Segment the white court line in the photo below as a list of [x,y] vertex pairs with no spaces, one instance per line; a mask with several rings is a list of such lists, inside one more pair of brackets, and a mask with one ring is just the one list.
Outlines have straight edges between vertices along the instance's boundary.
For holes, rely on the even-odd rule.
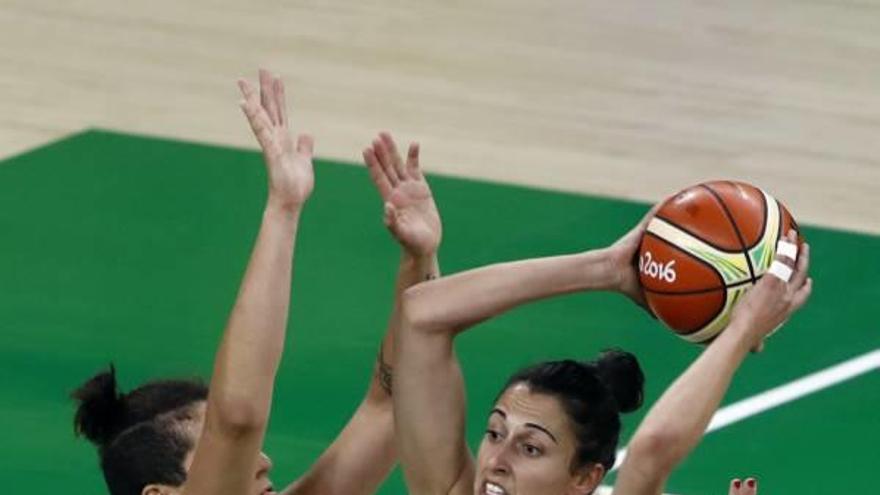
[[[814,373],[805,376],[794,381],[724,407],[716,411],[706,430],[706,434],[783,404],[787,403],[876,369],[880,368],[880,348]],[[626,448],[617,451],[617,459],[612,471],[619,467],[626,455]]]

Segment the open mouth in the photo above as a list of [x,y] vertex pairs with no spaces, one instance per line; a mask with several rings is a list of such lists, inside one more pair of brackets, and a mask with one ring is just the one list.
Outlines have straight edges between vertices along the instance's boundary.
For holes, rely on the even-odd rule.
[[507,495],[507,492],[505,488],[497,484],[492,482],[486,481],[483,485],[482,495]]

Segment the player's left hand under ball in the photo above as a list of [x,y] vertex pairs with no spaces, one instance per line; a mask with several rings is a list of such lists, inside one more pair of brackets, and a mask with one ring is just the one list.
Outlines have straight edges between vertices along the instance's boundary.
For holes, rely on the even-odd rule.
[[609,269],[613,275],[612,289],[622,293],[644,308],[653,315],[648,307],[639,279],[638,266],[638,253],[642,238],[647,228],[648,224],[662,204],[661,202],[651,208],[635,227],[619,239],[606,250],[610,265]]

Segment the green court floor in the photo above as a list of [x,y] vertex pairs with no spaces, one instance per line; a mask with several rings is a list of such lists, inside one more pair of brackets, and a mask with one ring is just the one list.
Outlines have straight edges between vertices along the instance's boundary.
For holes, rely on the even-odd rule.
[[[257,152],[89,131],[0,163],[0,422],[6,429],[0,450],[0,483],[33,493],[105,493],[91,445],[73,438],[68,391],[112,359],[126,388],[155,376],[207,374],[254,237],[265,194],[263,166]],[[276,484],[282,485],[299,475],[332,439],[361,398],[390,307],[398,251],[381,225],[381,205],[363,169],[319,160],[316,192],[303,218],[297,250],[290,335],[278,382],[266,450],[274,457]],[[878,464],[880,377],[875,371],[711,433],[669,482],[668,491],[685,495],[724,493],[731,476],[758,475],[764,494],[867,493],[874,489]],[[531,361],[564,356],[590,358],[600,349],[617,345],[637,353],[647,374],[647,403],[651,403],[701,350],[678,339],[621,297],[607,294],[579,294],[531,305],[479,327],[461,339],[459,347],[468,385],[470,437],[476,445],[489,404],[509,372]],[[643,204],[441,177],[430,178],[444,219],[443,271],[453,272],[497,261],[570,252],[606,245],[630,228],[648,208]],[[880,238],[806,226],[804,230],[813,247],[814,294],[811,303],[773,337],[764,353],[747,359],[724,403],[734,402],[880,347],[880,335],[872,309],[880,298]],[[384,495],[405,492],[397,471],[383,488]],[[627,416],[626,437],[645,413]],[[429,171],[431,150],[423,150]]]

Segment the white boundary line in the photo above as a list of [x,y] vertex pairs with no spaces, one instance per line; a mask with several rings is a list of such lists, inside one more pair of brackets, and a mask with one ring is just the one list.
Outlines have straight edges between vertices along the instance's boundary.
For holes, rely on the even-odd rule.
[[873,351],[839,364],[811,374],[782,386],[767,391],[725,407],[716,412],[707,428],[706,433],[714,431],[783,404],[787,403],[871,371],[880,368],[880,348]]
[[[867,353],[814,373],[808,375],[784,385],[779,386],[719,409],[713,417],[706,430],[707,433],[720,429],[783,404],[790,402],[863,374],[880,368],[880,349],[876,349]],[[626,455],[626,448],[617,451],[617,460],[611,471],[618,469]],[[596,491],[596,495],[611,494],[610,487],[601,487]]]

